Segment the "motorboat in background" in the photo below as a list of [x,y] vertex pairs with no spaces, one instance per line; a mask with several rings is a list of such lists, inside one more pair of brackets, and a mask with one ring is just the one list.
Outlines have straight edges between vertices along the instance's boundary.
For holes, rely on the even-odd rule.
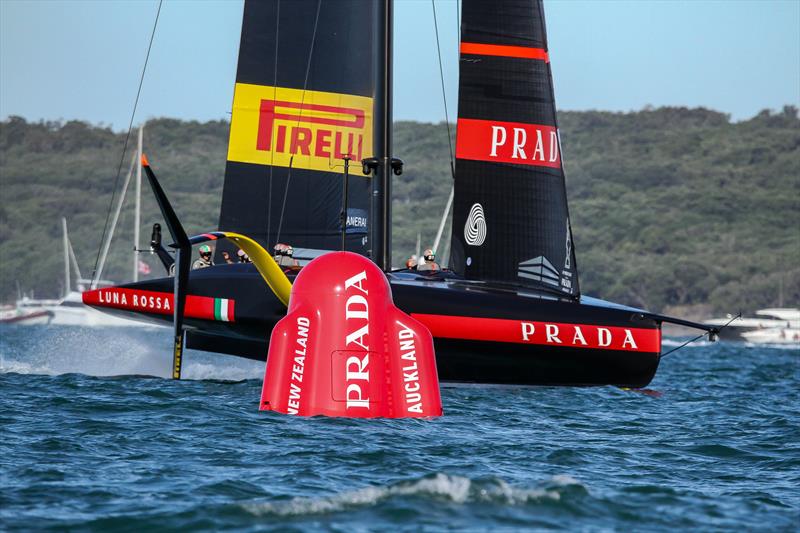
[[769,308],[756,311],[757,317],[741,318],[731,322],[731,317],[709,319],[703,323],[713,326],[722,326],[729,322],[731,323],[721,330],[719,335],[722,340],[749,342],[759,344],[800,344],[800,309],[794,308]]

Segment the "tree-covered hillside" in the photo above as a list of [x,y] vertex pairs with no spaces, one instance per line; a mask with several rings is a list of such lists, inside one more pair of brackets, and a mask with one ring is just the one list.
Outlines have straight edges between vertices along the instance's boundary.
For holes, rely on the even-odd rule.
[[[705,304],[712,311],[752,310],[781,303],[796,305],[800,302],[800,120],[794,107],[777,113],[764,112],[749,120],[732,124],[726,115],[703,109],[665,108],[629,113],[561,112],[559,116],[582,292],[659,311],[667,306]],[[45,297],[59,294],[63,276],[60,219],[67,216],[72,241],[85,276],[92,272],[111,196],[125,135],[79,122],[33,123],[14,117],[0,123],[0,301],[13,300],[18,287]],[[159,119],[147,122],[144,147],[190,233],[217,227],[228,130],[227,122],[198,123]],[[451,184],[446,124],[396,123],[395,154],[406,162],[405,173],[394,181],[393,237],[396,266],[414,251],[418,232],[424,248],[432,244]],[[104,277],[121,281],[131,278],[133,205],[129,196],[125,204]],[[157,207],[146,185],[143,189],[142,246],[148,242],[150,225],[159,220]],[[123,159],[120,185],[130,164],[132,150]],[[439,251],[446,251],[445,237]]]

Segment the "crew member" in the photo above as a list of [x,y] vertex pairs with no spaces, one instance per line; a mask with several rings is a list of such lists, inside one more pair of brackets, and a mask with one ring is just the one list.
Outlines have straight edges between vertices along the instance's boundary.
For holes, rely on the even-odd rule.
[[407,259],[406,264],[406,268],[410,270],[413,270],[417,268],[417,260],[416,255],[412,255]]
[[229,253],[230,252],[224,251],[222,252],[222,256],[226,264],[234,264],[234,262]]
[[240,263],[250,263],[252,262],[247,254],[241,249],[237,250],[237,255]]
[[274,254],[274,259],[279,266],[284,267],[295,267],[300,265],[293,257],[293,250],[292,246],[282,243],[278,243],[274,248],[275,256]]
[[422,271],[439,271],[440,267],[435,261],[435,255],[431,249],[426,249],[423,255],[424,262],[422,262],[417,266],[417,270]]
[[210,267],[214,265],[212,259],[212,255],[211,248],[207,245],[203,245],[199,247],[199,259],[195,260],[192,266],[193,270]]

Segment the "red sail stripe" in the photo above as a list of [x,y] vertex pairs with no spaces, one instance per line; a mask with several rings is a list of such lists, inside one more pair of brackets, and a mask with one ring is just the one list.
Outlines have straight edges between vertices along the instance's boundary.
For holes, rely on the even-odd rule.
[[560,168],[561,164],[558,140],[558,132],[554,126],[462,118],[457,120],[456,158],[483,161]]
[[411,313],[413,317],[428,327],[434,338],[444,338],[555,346],[564,347],[659,353],[661,348],[661,332],[659,328],[630,328],[584,324],[557,323],[534,321]]
[[461,54],[494,56],[544,60],[542,61],[549,62],[549,56],[547,51],[541,48],[524,47],[520,46],[502,45],[475,43],[462,42],[460,46]]

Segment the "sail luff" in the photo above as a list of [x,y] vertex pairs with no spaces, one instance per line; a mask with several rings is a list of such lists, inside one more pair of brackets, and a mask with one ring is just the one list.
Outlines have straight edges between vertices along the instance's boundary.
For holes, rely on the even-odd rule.
[[[567,245],[567,252],[568,260],[574,273],[574,279],[572,279],[572,296],[576,298],[580,298],[580,286],[576,254],[573,235],[568,207],[569,203],[565,184],[563,188],[563,201],[567,211],[567,230],[568,234]],[[560,156],[562,175],[566,182],[566,175],[563,169],[563,151],[561,141],[560,129],[558,123],[558,115],[556,111],[554,114],[554,124],[558,133],[557,137],[558,149]],[[540,25],[545,44],[548,42],[543,1],[539,1],[538,6],[540,13]],[[552,74],[552,65],[548,59],[547,66],[551,99],[555,107],[555,99],[554,78]]]

